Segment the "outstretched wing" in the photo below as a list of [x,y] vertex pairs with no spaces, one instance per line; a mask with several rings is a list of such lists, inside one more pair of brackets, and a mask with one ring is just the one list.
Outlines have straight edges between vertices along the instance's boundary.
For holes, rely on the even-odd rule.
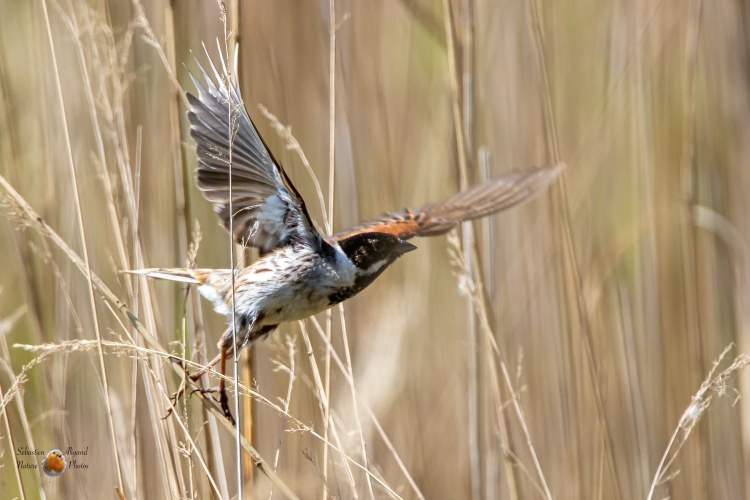
[[429,204],[417,209],[407,209],[401,212],[385,214],[378,219],[364,223],[348,231],[335,235],[332,239],[339,241],[353,235],[366,232],[377,232],[393,234],[404,240],[417,236],[434,236],[446,233],[462,222],[483,217],[508,208],[528,200],[545,189],[559,174],[566,165],[561,164],[551,167],[534,167],[514,169],[501,177],[469,188],[445,200]]
[[[205,87],[192,76],[198,95],[188,94],[190,130],[191,137],[196,141],[199,166],[196,170],[196,183],[206,199],[212,202],[223,226],[229,230],[231,216],[234,239],[237,243],[258,248],[264,253],[288,244],[301,244],[320,248],[322,238],[314,226],[306,209],[304,201],[262,139],[243,105],[239,90],[230,80],[222,56],[222,73],[220,74],[209,57],[213,78],[198,64],[205,80]],[[230,148],[231,154],[232,205],[230,214]]]

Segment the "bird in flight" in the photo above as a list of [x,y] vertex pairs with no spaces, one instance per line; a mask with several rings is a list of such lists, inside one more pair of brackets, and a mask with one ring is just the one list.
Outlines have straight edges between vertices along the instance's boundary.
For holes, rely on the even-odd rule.
[[[321,235],[314,225],[302,198],[259,134],[243,104],[238,87],[231,82],[223,60],[221,74],[208,57],[213,78],[200,66],[206,86],[191,75],[198,96],[188,93],[190,133],[197,146],[198,163],[195,180],[204,197],[213,204],[223,226],[232,232],[235,243],[259,249],[260,258],[248,267],[238,270],[222,269],[157,268],[128,271],[150,277],[195,284],[200,294],[211,302],[217,312],[226,316],[229,326],[218,341],[219,355],[202,370],[190,376],[194,382],[218,363],[223,376],[229,354],[269,335],[281,323],[304,319],[352,297],[367,287],[399,257],[418,248],[407,240],[417,236],[425,237],[445,234],[460,223],[489,215],[518,204],[541,192],[558,176],[564,166],[517,168],[496,179],[471,187],[444,200],[413,209],[389,213],[351,229],[328,237]],[[233,422],[222,376],[218,386],[205,392],[218,392],[223,413]],[[173,396],[175,403],[185,389],[183,385]]]

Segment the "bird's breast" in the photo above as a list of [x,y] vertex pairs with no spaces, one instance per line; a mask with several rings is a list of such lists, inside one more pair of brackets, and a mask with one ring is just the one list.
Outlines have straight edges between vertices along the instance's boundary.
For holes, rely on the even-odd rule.
[[[242,312],[259,314],[263,319],[263,323],[274,324],[303,319],[320,312],[354,294],[351,290],[356,286],[355,277],[345,265],[340,265],[337,261],[315,253],[306,253],[280,252],[272,258],[258,261],[242,280],[242,285],[237,287],[236,299]],[[338,294],[345,298],[332,303],[331,297]]]

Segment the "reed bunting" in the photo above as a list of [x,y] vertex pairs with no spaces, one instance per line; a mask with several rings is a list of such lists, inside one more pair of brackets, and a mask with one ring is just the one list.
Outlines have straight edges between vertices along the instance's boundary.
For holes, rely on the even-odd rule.
[[[212,202],[223,226],[232,229],[235,243],[259,249],[260,258],[250,266],[235,272],[233,289],[231,269],[156,268],[129,271],[136,274],[198,285],[198,292],[213,303],[214,310],[227,317],[229,325],[218,343],[220,354],[203,370],[190,376],[195,382],[211,367],[218,363],[224,375],[228,354],[270,334],[281,323],[304,319],[352,297],[367,287],[399,257],[417,248],[407,241],[412,237],[443,235],[461,222],[483,217],[518,204],[543,191],[561,172],[563,165],[515,169],[498,178],[462,191],[445,200],[425,205],[420,208],[389,213],[344,232],[328,237],[321,235],[312,222],[304,201],[259,134],[243,105],[239,90],[230,80],[223,64],[221,75],[209,58],[213,79],[201,66],[205,87],[192,76],[198,95],[188,94],[190,133],[197,146],[196,184],[207,200]],[[233,422],[222,377],[217,388],[224,413]],[[232,332],[232,298],[234,297],[236,344]],[[185,391],[183,386],[173,397],[175,401]]]

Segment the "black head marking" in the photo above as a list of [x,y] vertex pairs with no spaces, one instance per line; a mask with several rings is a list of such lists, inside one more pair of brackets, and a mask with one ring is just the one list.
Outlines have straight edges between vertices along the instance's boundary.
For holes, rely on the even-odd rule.
[[352,297],[368,286],[391,264],[401,255],[417,248],[417,247],[393,235],[386,233],[371,232],[356,234],[340,241],[339,244],[342,250],[352,262],[360,271],[352,286],[341,289],[329,296],[330,306]]
[[386,261],[388,265],[401,255],[416,248],[414,245],[405,242],[396,236],[387,233],[372,232],[368,233],[359,233],[339,241],[338,243],[342,250],[352,262],[356,266],[360,269],[367,270],[381,262]]

